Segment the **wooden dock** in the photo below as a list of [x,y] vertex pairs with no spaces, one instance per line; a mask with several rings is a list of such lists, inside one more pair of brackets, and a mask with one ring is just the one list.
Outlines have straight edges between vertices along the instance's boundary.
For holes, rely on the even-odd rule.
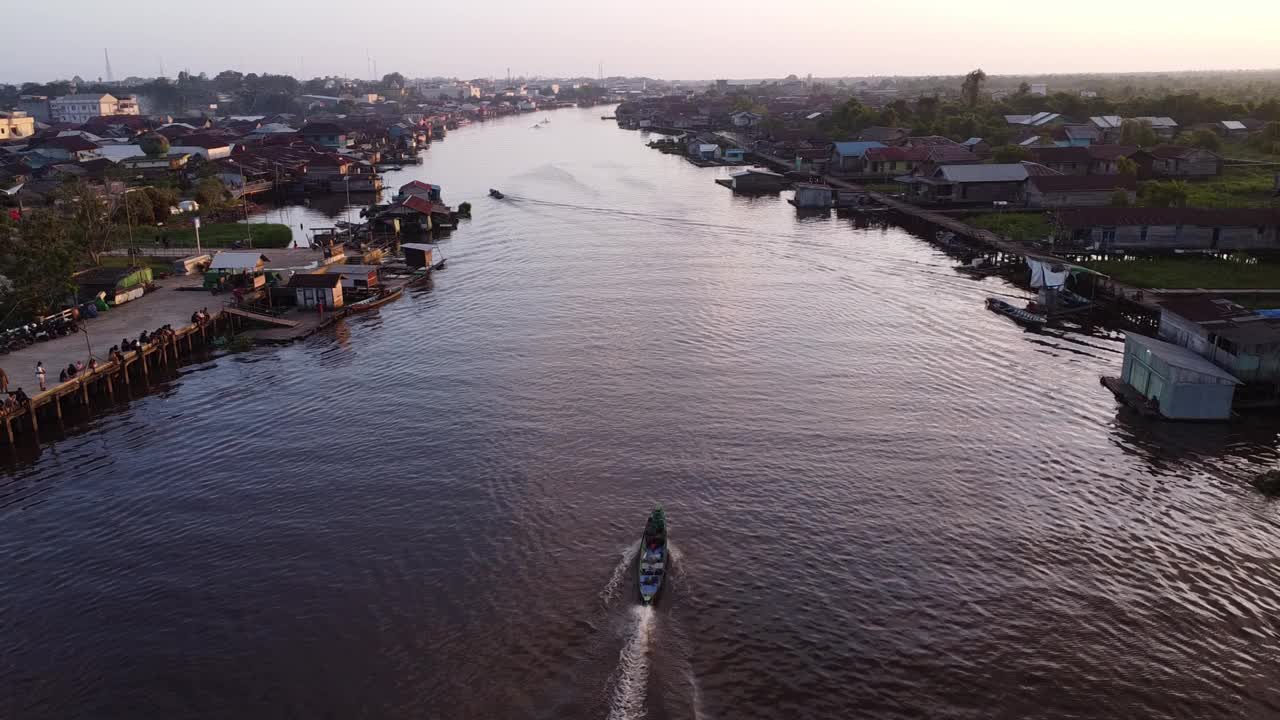
[[8,411],[0,411],[5,439],[12,447],[25,437],[38,443],[41,423],[56,422],[60,428],[64,426],[64,410],[76,406],[91,408],[94,400],[104,398],[114,403],[118,389],[126,393],[137,383],[149,385],[152,373],[175,368],[183,358],[207,347],[211,337],[236,325],[235,317],[224,311],[202,324],[191,324],[174,330],[172,335],[162,340],[154,340],[138,350],[121,353],[120,357],[97,365],[93,371],[85,370],[75,378],[30,396],[25,403]]

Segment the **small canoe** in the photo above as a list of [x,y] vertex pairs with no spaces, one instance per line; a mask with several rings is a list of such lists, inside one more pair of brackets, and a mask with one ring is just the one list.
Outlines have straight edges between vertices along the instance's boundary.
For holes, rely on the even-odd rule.
[[497,199],[502,199],[506,196],[503,193],[496,189],[490,188],[489,193],[490,197]]
[[394,301],[402,295],[403,290],[400,287],[393,290],[386,291],[346,306],[350,312],[363,312],[368,311]]
[[1036,329],[1042,328],[1048,323],[1048,318],[1044,315],[1031,312],[1023,308],[1019,308],[999,298],[989,296],[986,301],[987,308],[998,314],[1006,316],[1016,323],[1025,327]]
[[638,572],[638,588],[642,606],[654,603],[662,587],[670,566],[670,561],[667,537],[667,525],[664,510],[660,507],[654,510],[649,517],[642,538],[637,560]]

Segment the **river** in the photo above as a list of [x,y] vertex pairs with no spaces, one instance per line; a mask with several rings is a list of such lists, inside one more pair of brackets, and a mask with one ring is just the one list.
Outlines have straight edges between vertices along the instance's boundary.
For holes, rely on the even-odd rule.
[[[1271,717],[1279,715],[1280,510],[1248,487],[1249,477],[1277,462],[1275,430],[1257,426],[1159,426],[1122,413],[1097,378],[1118,372],[1122,344],[1117,334],[1026,333],[982,307],[986,294],[1024,295],[996,278],[978,282],[953,272],[954,260],[903,230],[830,217],[799,218],[782,197],[738,198],[711,181],[721,174],[645,148],[642,137],[600,120],[597,108],[507,119],[455,131],[389,184],[420,178],[443,185],[446,202],[473,201],[475,216],[441,244],[450,262],[429,287],[294,346],[223,357],[198,366],[6,467],[3,474],[0,716],[8,718],[874,718]],[[649,510],[660,502],[669,514],[677,556],[669,586],[655,610],[637,609],[630,556]],[[287,222],[319,225],[341,211],[292,208]]]

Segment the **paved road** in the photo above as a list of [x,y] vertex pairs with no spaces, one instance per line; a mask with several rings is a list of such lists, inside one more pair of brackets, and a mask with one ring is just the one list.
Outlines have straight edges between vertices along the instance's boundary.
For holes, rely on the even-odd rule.
[[124,337],[135,338],[143,331],[152,331],[167,323],[177,327],[189,324],[192,313],[206,306],[212,315],[218,313],[227,295],[214,296],[208,292],[182,291],[175,288],[197,286],[202,282],[200,276],[184,276],[156,281],[160,289],[141,298],[112,309],[84,322],[85,332],[36,344],[22,350],[0,356],[0,365],[10,377],[10,391],[22,386],[29,395],[34,395],[38,389],[34,370],[37,362],[43,362],[47,371],[48,388],[56,387],[60,369],[76,361],[88,362],[90,345],[100,364],[106,360],[110,346],[119,344]]

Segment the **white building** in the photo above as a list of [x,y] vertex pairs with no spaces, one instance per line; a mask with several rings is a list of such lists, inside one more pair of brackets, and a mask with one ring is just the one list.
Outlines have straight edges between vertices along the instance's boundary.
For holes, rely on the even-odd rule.
[[118,115],[140,115],[139,106],[133,96],[126,96],[119,99],[109,94],[74,94],[56,98],[50,101],[51,118],[53,122],[60,122],[82,124],[95,117]]
[[1043,83],[1035,83],[1030,85],[1030,94],[1037,96],[1048,96],[1048,91],[1047,84]]
[[24,112],[0,112],[0,143],[15,139],[29,138],[35,134],[35,118],[31,117]]

